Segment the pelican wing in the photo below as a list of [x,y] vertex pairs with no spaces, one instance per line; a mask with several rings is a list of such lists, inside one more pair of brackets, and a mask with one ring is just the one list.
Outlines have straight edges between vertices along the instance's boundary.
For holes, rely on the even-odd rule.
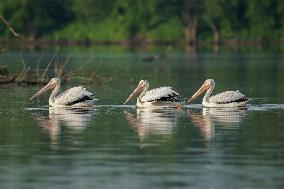
[[244,95],[238,91],[227,91],[220,93],[209,98],[209,101],[213,103],[222,104],[230,103],[235,102],[239,102],[249,100],[244,96],[246,95]]
[[88,100],[93,100],[94,98],[93,94],[82,87],[84,86],[77,86],[79,87],[74,87],[67,90],[62,93],[56,97],[55,101],[57,104],[66,105],[68,106],[71,105]]
[[141,99],[142,102],[160,101],[165,101],[173,99],[177,99],[176,98],[179,94],[173,90],[172,89],[171,87],[166,86],[164,87],[157,88],[146,92],[145,94]]

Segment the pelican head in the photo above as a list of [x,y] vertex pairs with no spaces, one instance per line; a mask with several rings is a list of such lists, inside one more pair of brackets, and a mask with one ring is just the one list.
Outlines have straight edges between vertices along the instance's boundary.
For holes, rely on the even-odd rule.
[[149,82],[146,80],[141,80],[137,86],[132,93],[127,99],[124,103],[125,104],[130,101],[133,97],[139,95],[140,93],[140,96],[143,91],[146,92],[146,91],[149,87]]
[[204,92],[206,91],[211,87],[215,88],[213,87],[215,87],[215,83],[213,79],[207,79],[199,89],[188,101],[188,103],[192,102],[193,100],[199,96]]
[[36,97],[42,94],[48,90],[51,89],[53,89],[57,86],[61,84],[61,82],[59,78],[52,78],[48,84],[41,89],[34,95],[29,99],[31,100],[35,97]]

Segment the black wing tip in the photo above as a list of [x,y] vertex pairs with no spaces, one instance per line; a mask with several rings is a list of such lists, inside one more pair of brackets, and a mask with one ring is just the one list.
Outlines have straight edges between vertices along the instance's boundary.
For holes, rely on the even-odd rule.
[[245,97],[232,101],[226,102],[217,102],[217,104],[227,104],[237,102],[237,103],[249,101],[247,100],[250,100]]
[[156,101],[168,101],[175,102],[179,102],[181,101],[177,98],[178,96],[178,95],[174,93],[170,93],[170,94],[167,95],[169,96],[165,96],[155,100]]
[[70,106],[78,103],[83,102],[87,100],[91,100],[95,99],[91,97],[94,95],[90,96],[86,96],[88,95],[84,96],[72,102],[65,104],[68,106]]

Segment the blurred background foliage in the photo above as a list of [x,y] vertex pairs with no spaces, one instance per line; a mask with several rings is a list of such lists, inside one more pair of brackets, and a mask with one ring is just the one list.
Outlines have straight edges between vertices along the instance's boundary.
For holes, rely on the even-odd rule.
[[[59,40],[59,39],[74,40],[115,41],[131,40],[154,41],[186,41],[193,44],[197,41],[210,41],[219,42],[227,40],[252,40],[271,41],[284,39],[284,0],[219,0],[139,0],[135,1],[131,0],[0,0],[0,14],[6,18],[14,29],[25,37],[31,39],[36,39]],[[0,25],[0,38],[4,39],[8,39],[13,37],[6,26],[2,22]]]

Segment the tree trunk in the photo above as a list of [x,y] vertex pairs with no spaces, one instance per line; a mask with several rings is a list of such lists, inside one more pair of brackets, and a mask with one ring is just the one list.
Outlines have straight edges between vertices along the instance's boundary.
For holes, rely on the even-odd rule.
[[219,44],[220,42],[220,34],[219,30],[218,30],[216,25],[213,23],[210,24],[210,25],[212,29],[213,35],[213,40],[214,44]]
[[196,45],[197,39],[197,19],[193,16],[190,14],[186,14],[188,15],[184,15],[185,27],[185,37],[188,44],[192,46],[195,45]]

